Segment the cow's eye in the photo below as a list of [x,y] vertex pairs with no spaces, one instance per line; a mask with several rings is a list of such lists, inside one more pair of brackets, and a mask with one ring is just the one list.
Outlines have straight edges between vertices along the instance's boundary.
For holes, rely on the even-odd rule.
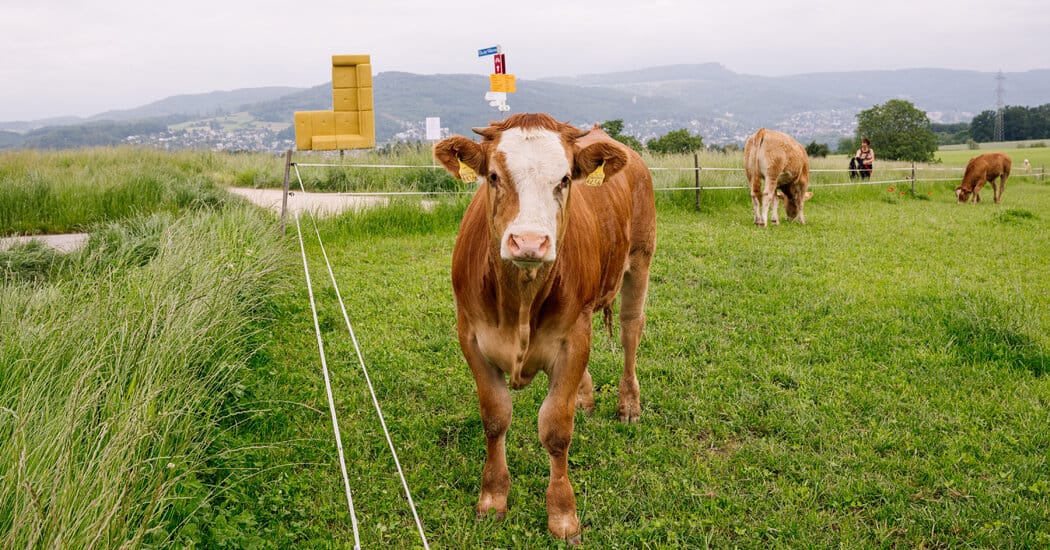
[[570,177],[567,175],[561,179],[561,186],[567,186],[571,181]]
[[494,172],[489,174],[488,179],[490,183],[494,184],[498,184],[499,182],[499,176],[495,173]]

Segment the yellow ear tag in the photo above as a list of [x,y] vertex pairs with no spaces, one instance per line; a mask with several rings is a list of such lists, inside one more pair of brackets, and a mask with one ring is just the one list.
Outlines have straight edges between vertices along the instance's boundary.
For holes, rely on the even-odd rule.
[[604,161],[585,179],[585,184],[589,186],[599,186],[603,184],[605,178],[604,169]]
[[464,182],[476,183],[478,178],[478,177],[475,171],[464,163],[460,158],[459,160],[459,172],[461,180]]

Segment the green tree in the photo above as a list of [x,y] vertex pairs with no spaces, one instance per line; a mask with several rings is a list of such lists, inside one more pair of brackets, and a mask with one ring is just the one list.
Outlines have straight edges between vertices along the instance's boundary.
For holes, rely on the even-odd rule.
[[643,145],[638,139],[633,136],[623,134],[624,123],[622,119],[615,119],[603,122],[600,126],[610,137],[639,152],[643,149]]
[[970,126],[970,137],[977,142],[991,142],[994,136],[995,111],[989,110],[985,110],[974,117]]
[[937,139],[931,129],[931,124],[925,112],[918,109],[909,101],[895,99],[861,112],[857,116],[858,121],[857,134],[858,140],[863,137],[868,137],[879,159],[930,162],[934,160],[934,154],[937,150]]
[[839,154],[846,154],[852,156],[859,147],[856,140],[851,137],[843,137],[839,139],[836,151]]
[[828,144],[818,143],[815,140],[806,146],[805,149],[808,156],[825,158],[829,154],[830,150]]
[[663,136],[649,140],[647,143],[647,147],[651,152],[661,154],[673,154],[693,152],[704,148],[703,141],[701,136],[692,136],[686,128],[669,132]]

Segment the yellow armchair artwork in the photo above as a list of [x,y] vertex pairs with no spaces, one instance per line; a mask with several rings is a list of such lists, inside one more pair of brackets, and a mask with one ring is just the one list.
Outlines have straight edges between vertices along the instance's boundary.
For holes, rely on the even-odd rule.
[[371,148],[375,146],[375,123],[370,55],[332,55],[333,111],[296,111],[294,117],[296,148],[300,150],[334,150]]

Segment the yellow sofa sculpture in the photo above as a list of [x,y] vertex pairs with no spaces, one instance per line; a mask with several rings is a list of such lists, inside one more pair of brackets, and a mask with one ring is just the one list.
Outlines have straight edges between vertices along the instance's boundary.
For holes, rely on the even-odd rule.
[[301,150],[333,150],[370,148],[375,146],[375,123],[370,55],[332,55],[333,111],[299,111],[294,114],[296,149]]

